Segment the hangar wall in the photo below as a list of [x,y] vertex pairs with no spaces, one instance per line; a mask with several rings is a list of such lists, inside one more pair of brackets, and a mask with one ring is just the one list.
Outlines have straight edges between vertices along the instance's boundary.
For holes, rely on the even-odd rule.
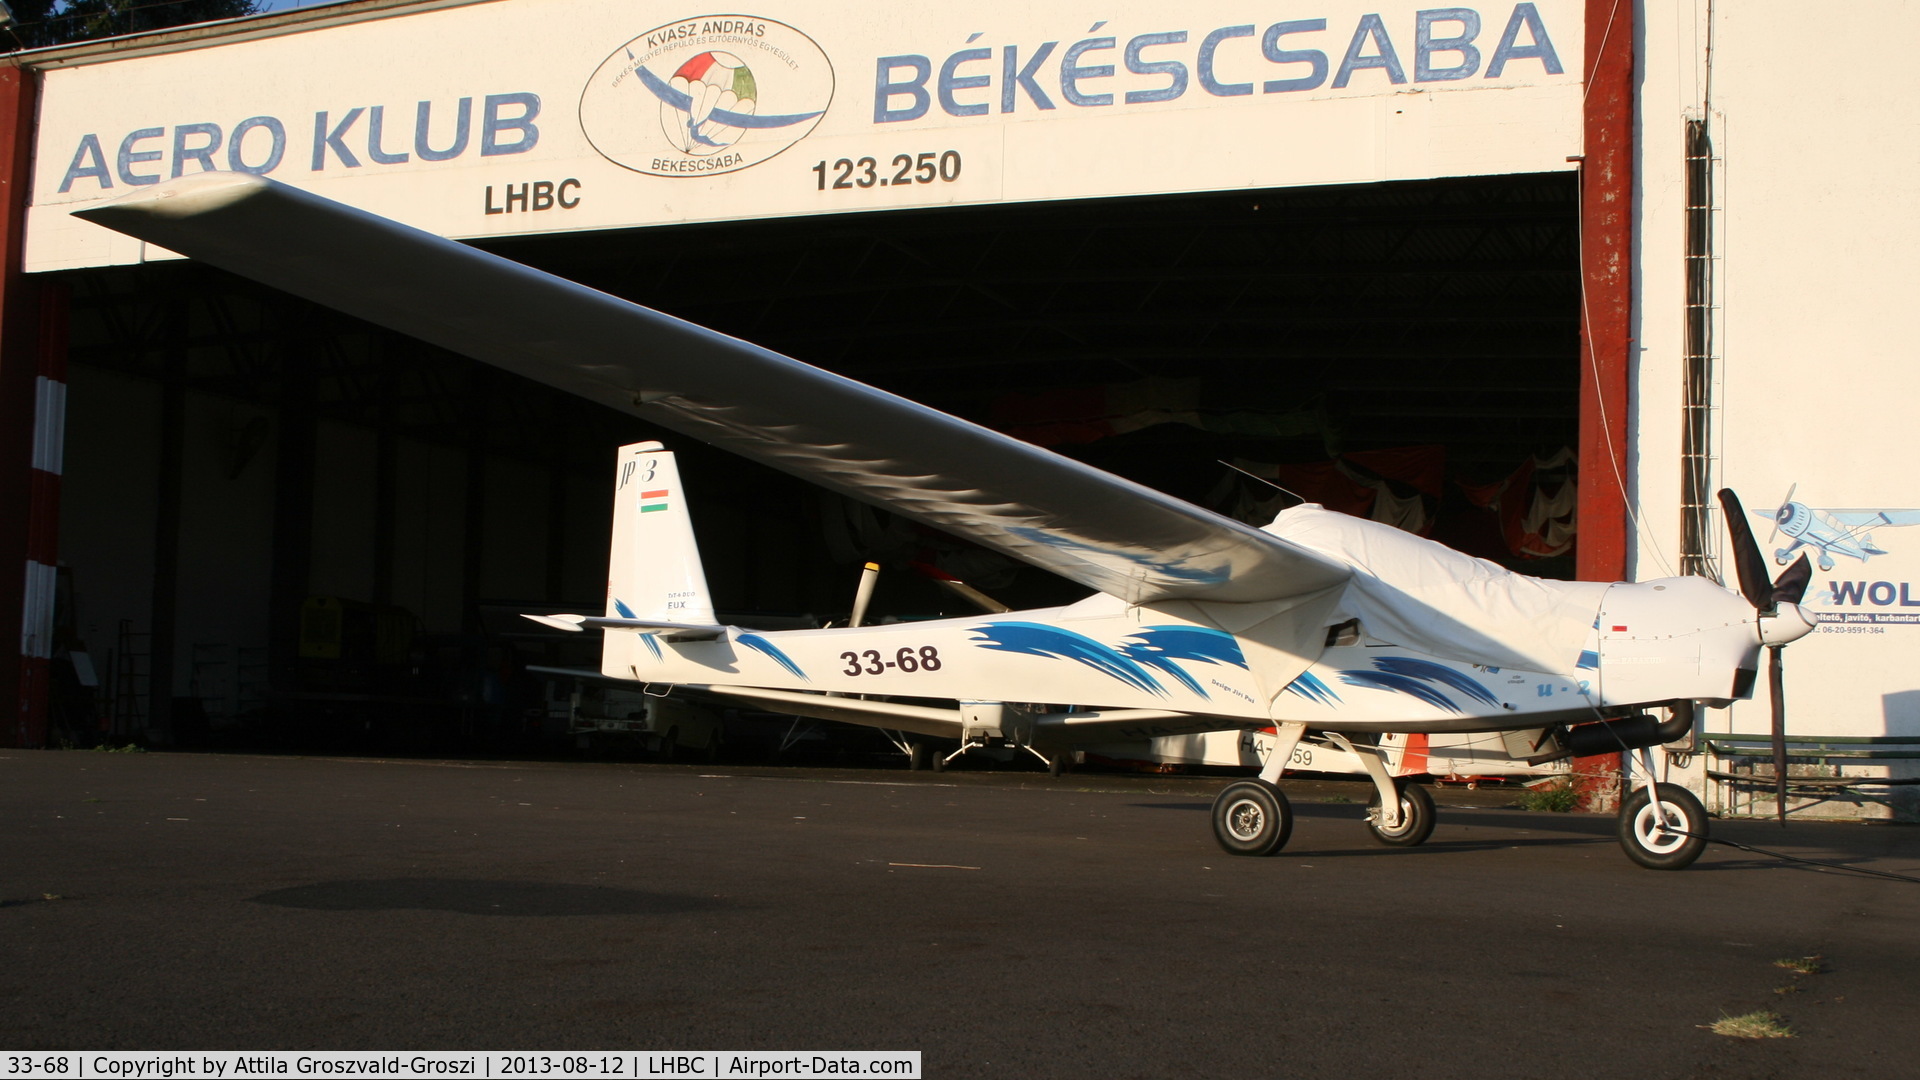
[[751,16],[692,15],[659,24],[609,0],[501,0],[487,4],[369,6],[363,19],[184,49],[126,49],[47,61],[26,259],[30,272],[144,260],[140,243],[67,216],[77,206],[211,167],[255,171],[443,235],[465,238],[904,207],[1569,170],[1580,145],[1582,10],[1571,0],[1450,7],[1327,0],[1291,19],[1245,0],[1207,0],[1169,12],[1150,4],[1040,9],[1008,2],[944,9],[772,0]]
[[[1860,29],[1897,39],[1920,32],[1920,13],[1905,5],[1874,5],[1839,23],[1807,22],[1796,4],[1760,2],[1680,5],[1669,17],[1646,20],[1639,190],[1638,371],[1633,449],[1639,527],[1633,552],[1636,577],[1659,576],[1679,567],[1683,532],[1681,468],[1688,355],[1701,356],[1709,367],[1711,487],[1730,486],[1741,494],[1774,573],[1804,552],[1817,561],[1807,601],[1823,620],[1819,631],[1785,650],[1787,729],[1795,739],[1873,739],[1833,747],[1900,757],[1805,760],[1800,770],[1912,776],[1920,737],[1920,527],[1920,490],[1909,469],[1919,312],[1909,295],[1920,266],[1914,199],[1920,152],[1903,134],[1920,122],[1920,106],[1888,66],[1855,64]],[[1711,184],[1693,187],[1708,249],[1693,254],[1711,270],[1706,346],[1688,343],[1689,191],[1687,125],[1699,122],[1711,145],[1692,149]],[[1707,714],[1708,732],[1765,733],[1770,723],[1764,679],[1755,700]],[[1898,789],[1880,789],[1865,800],[1796,798],[1796,813],[1887,813],[1886,803],[1914,810]],[[1747,807],[1745,790],[1719,782],[1710,786],[1723,806]],[[1725,551],[1725,524],[1715,507],[1707,530],[1716,557]],[[1841,70],[1848,76],[1815,84],[1785,73]],[[1775,515],[1785,505],[1790,521],[1776,528]]]
[[[214,166],[255,170],[457,237],[483,237],[844,211],[1572,169],[1581,145],[1583,11],[1567,0],[1439,9],[1331,2],[1294,20],[1240,2],[1189,6],[1172,20],[1156,9],[1035,12],[1016,5],[951,12],[848,11],[843,5],[787,3],[748,19],[700,16],[643,28],[610,3],[515,0],[514,4],[352,4],[208,32],[165,35],[45,56],[25,268],[46,271],[167,259],[66,216],[74,206]],[[258,557],[236,554],[250,528],[270,527],[287,512],[231,472],[233,429],[244,402],[191,392],[184,394],[175,685],[190,683],[195,641],[261,641],[261,617],[213,613],[223,588],[260,589]],[[319,422],[304,589],[363,596],[379,562],[365,540],[375,509],[364,481],[373,437],[365,429]],[[526,511],[548,478],[491,460],[485,472],[483,578],[491,595],[525,594],[548,524]],[[417,579],[398,573],[391,589],[433,623],[455,605],[444,507],[400,528],[390,566],[420,565]],[[724,80],[736,106],[751,84],[757,111],[737,125],[780,137],[753,141],[689,121],[687,88],[660,81],[667,69],[733,49],[752,72]],[[75,438],[100,447],[116,410],[139,412],[153,385],[128,387],[82,364],[77,378],[92,400],[74,410]],[[423,507],[465,485],[463,469],[443,446],[402,443],[397,485]],[[81,533],[123,511],[101,462],[86,461],[89,477],[72,485],[67,518],[76,555],[88,555]],[[137,542],[88,594],[133,619],[145,610]],[[546,27],[538,44],[503,56],[492,44],[521,34],[528,19]],[[311,64],[316,49],[338,57],[409,56],[411,64]],[[222,533],[202,511],[234,512],[242,527]],[[256,477],[281,468],[270,447],[249,465]],[[159,532],[151,508],[122,532]]]

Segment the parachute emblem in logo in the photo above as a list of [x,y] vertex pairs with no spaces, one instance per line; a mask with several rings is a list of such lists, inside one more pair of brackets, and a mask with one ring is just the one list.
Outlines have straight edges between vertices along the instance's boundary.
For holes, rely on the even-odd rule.
[[797,30],[769,20],[738,16],[689,19],[651,31],[616,50],[596,71],[581,96],[581,125],[591,144],[610,161],[638,172],[669,176],[710,175],[746,168],[778,154],[809,133],[824,114],[833,92],[832,69],[820,47]]

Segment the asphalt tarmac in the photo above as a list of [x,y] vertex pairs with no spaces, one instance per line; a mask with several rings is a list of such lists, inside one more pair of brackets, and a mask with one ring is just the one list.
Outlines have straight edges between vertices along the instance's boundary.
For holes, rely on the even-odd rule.
[[[1361,823],[1364,787],[1297,785],[1294,839],[1278,858],[1229,858],[1212,841],[1207,808],[1222,779],[969,773],[0,751],[0,1049],[922,1050],[926,1077],[1914,1077],[1920,1068],[1920,885],[1802,867],[1716,846],[1684,873],[1643,871],[1621,855],[1610,818],[1501,809],[1502,793],[1444,790],[1434,839],[1414,851],[1374,846]],[[1716,821],[1715,835],[1813,858],[1920,876],[1920,828]],[[1774,1011],[1794,1036],[1740,1041],[1705,1029],[1720,1017]],[[1775,961],[1816,956],[1813,973],[1796,974]]]

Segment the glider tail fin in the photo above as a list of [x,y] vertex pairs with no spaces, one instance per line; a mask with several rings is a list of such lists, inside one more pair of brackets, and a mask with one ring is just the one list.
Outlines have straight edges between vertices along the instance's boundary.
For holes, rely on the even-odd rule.
[[630,620],[643,619],[677,623],[713,624],[716,620],[675,457],[657,441],[622,446],[618,457],[606,617]]

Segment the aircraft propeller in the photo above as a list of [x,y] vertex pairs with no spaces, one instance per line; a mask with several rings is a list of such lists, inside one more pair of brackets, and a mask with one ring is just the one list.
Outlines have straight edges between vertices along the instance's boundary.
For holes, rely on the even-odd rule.
[[1771,545],[1778,536],[1781,522],[1786,516],[1783,512],[1790,506],[1794,495],[1797,491],[1797,482],[1791,484],[1789,490],[1781,501],[1773,516],[1773,523],[1768,537],[1767,544]]
[[1765,557],[1752,532],[1737,496],[1729,489],[1722,489],[1718,495],[1731,534],[1733,558],[1742,595],[1751,603],[1760,617],[1759,630],[1761,643],[1767,648],[1772,745],[1778,819],[1785,824],[1787,774],[1782,649],[1811,629],[1802,616],[1792,628],[1770,625],[1781,615],[1781,606],[1797,607],[1811,581],[1812,566],[1804,553],[1775,579],[1768,574]]

